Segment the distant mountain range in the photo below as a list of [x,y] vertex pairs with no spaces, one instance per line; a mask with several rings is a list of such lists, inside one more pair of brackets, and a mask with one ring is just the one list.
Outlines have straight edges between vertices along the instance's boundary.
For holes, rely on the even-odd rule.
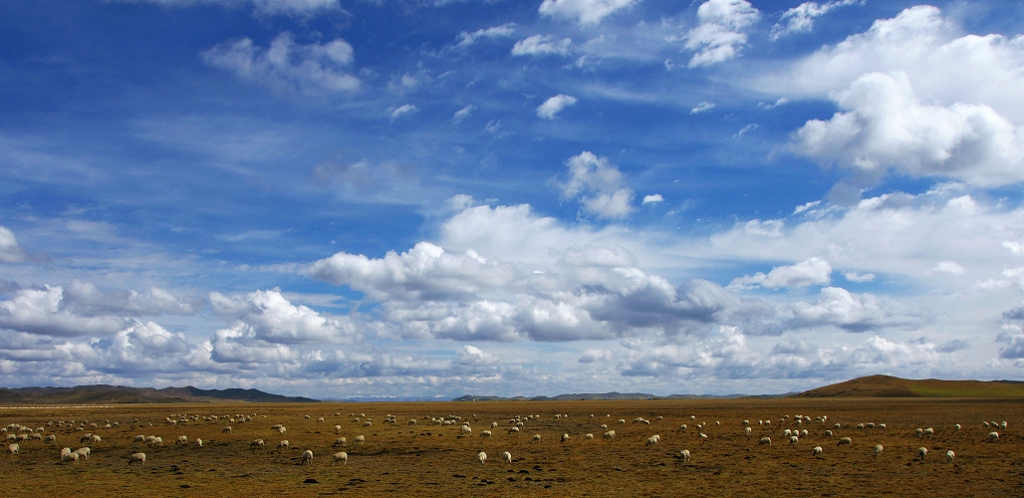
[[0,387],[0,403],[7,404],[110,404],[133,403],[204,403],[229,401],[271,403],[276,402],[318,402],[318,400],[302,397],[291,397],[267,393],[254,389],[240,389],[206,390],[190,386],[182,387],[170,387],[161,389],[103,385],[69,387],[32,387],[9,389]]
[[921,380],[904,379],[885,375],[872,375],[821,387],[793,395],[795,397],[821,398],[826,397],[1024,397],[1024,382],[1004,380],[992,381],[927,379]]

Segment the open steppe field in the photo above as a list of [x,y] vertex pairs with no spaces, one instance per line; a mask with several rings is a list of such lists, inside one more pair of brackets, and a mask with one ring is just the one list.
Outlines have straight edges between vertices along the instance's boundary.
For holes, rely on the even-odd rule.
[[[227,497],[339,495],[454,496],[1024,496],[1024,399],[738,399],[714,400],[252,404],[246,403],[15,407],[0,407],[0,421],[9,435],[28,434],[20,426],[56,436],[56,442],[21,440],[19,454],[6,453],[0,462],[5,496],[222,496]],[[60,449],[90,446],[91,456],[76,463],[60,461]],[[163,446],[134,441],[138,435],[162,437]],[[808,430],[794,445],[782,431]],[[332,454],[347,451],[348,463],[332,466]],[[145,464],[128,464],[131,454],[145,452]],[[102,442],[81,442],[86,432],[101,436]],[[438,425],[430,419],[457,418],[451,425]],[[518,433],[508,431],[517,415],[522,424]],[[310,464],[300,462],[305,449],[314,453]],[[472,434],[462,435],[463,422],[469,422]],[[1007,421],[1007,429],[982,426]],[[249,448],[255,439],[263,439],[265,446]],[[276,449],[283,438],[289,441],[288,449]],[[820,457],[811,454],[815,445],[824,449]],[[502,461],[505,450],[512,454],[512,463]],[[751,435],[745,435],[744,419],[750,421]],[[929,449],[925,459],[918,456],[920,446]],[[917,428],[934,430],[934,434],[916,434]],[[602,424],[616,436],[605,439]],[[277,424],[286,427],[284,435],[271,428]],[[661,441],[649,445],[649,437],[658,434]],[[842,437],[850,437],[851,445],[838,445]],[[758,443],[765,436],[771,437],[771,446]],[[952,462],[947,461],[947,449],[956,452]],[[1000,434],[996,441],[987,440],[993,430]],[[477,459],[480,452],[488,454],[483,464]],[[688,462],[679,454],[689,449]],[[885,448],[876,456],[875,444]],[[184,435],[188,443],[175,444]]]

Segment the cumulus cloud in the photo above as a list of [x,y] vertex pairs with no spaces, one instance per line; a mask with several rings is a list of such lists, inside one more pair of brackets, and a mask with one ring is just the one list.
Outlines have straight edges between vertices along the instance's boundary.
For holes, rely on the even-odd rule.
[[544,0],[539,8],[539,12],[543,15],[560,18],[574,19],[581,25],[597,25],[606,17],[617,11],[628,7],[640,1],[638,0]]
[[771,30],[770,39],[775,41],[782,37],[798,33],[808,32],[813,29],[814,19],[841,7],[852,5],[862,5],[865,0],[837,0],[821,4],[814,2],[805,2],[784,12],[781,17],[780,22],[774,25]]
[[728,286],[732,288],[750,288],[758,286],[773,289],[796,287],[804,287],[814,285],[829,285],[832,268],[828,261],[815,257],[791,266],[782,266],[774,268],[766,275],[760,272],[754,275],[737,278]]
[[899,312],[895,304],[871,294],[854,294],[844,289],[836,287],[826,287],[821,290],[819,301],[815,303],[797,302],[792,304],[793,322],[802,327],[834,326],[850,332],[862,332],[887,327],[903,326],[919,323],[921,319]]
[[[309,342],[335,342],[350,341],[358,336],[355,326],[347,319],[327,317],[305,306],[292,304],[281,293],[278,288],[264,291],[255,291],[244,295],[226,296],[217,292],[211,292],[209,298],[215,312],[225,318],[236,321],[231,328],[220,331],[218,337],[226,342],[242,338],[261,341],[271,344],[287,344]],[[279,352],[285,349],[274,347],[273,350]],[[232,344],[240,343],[236,340]]]
[[563,94],[560,94],[547,99],[544,103],[537,107],[536,112],[537,116],[543,119],[552,120],[565,108],[575,105],[578,101],[575,97]]
[[966,35],[935,6],[922,5],[905,9],[894,18],[876,20],[866,32],[852,35],[836,45],[826,46],[777,72],[760,76],[751,83],[761,91],[791,97],[828,98],[831,93],[846,90],[858,79],[869,73],[904,73],[919,100],[931,106],[948,107],[954,104],[986,105],[1012,122],[1019,123],[1024,119],[1024,90],[1019,83],[1020,74],[1024,71],[1024,35],[1009,38],[1000,34]]
[[471,33],[464,31],[459,34],[459,41],[456,47],[464,48],[476,43],[479,39],[502,38],[512,36],[515,32],[516,24],[511,22],[502,25],[481,29]]
[[572,42],[570,38],[565,38],[557,42],[554,37],[550,35],[534,35],[525,39],[518,41],[513,47],[511,52],[513,56],[540,55],[556,55],[565,56],[569,54],[570,50],[570,46]]
[[326,91],[353,92],[361,86],[359,79],[347,71],[354,61],[352,45],[340,38],[326,43],[296,44],[291,33],[285,32],[277,36],[265,50],[259,47],[249,38],[223,43],[203,52],[202,59],[209,65],[230,71],[240,78],[276,88],[307,91]]
[[417,112],[418,110],[417,106],[410,104],[406,104],[396,107],[390,109],[390,119],[392,122],[399,118],[403,116],[412,114]]
[[123,2],[136,3],[142,2],[159,4],[163,6],[186,7],[201,4],[211,4],[231,8],[246,5],[252,5],[255,15],[263,16],[276,15],[286,15],[308,17],[321,12],[330,11],[343,12],[339,0],[114,0]]
[[61,307],[74,313],[89,316],[112,315],[151,316],[163,314],[192,315],[204,305],[200,299],[193,296],[179,297],[166,290],[154,287],[145,293],[122,289],[102,290],[94,284],[75,279],[62,288]]
[[0,263],[8,263],[21,262],[26,260],[24,250],[20,247],[14,234],[10,229],[4,226],[0,225]]
[[876,277],[873,273],[861,273],[854,271],[844,272],[844,277],[849,281],[857,283],[862,283],[869,282],[873,281]]
[[792,148],[796,153],[827,164],[835,164],[869,175],[877,176],[889,168],[910,176],[921,177],[951,177],[982,186],[998,186],[1024,181],[1024,127],[1013,124],[989,106],[957,103],[947,106],[926,105],[919,101],[905,73],[888,74],[870,73],[855,80],[850,88],[832,96],[841,110],[827,121],[810,120],[794,134]]
[[659,194],[653,194],[649,195],[645,195],[642,201],[642,204],[647,205],[645,204],[659,203],[664,201],[664,197]]
[[599,157],[588,151],[584,152],[569,159],[566,164],[569,170],[569,179],[560,185],[563,198],[570,199],[579,198],[584,210],[601,218],[624,218],[636,209],[632,206],[634,191],[627,186],[621,171],[605,157]]
[[738,57],[747,43],[747,35],[744,31],[760,19],[760,12],[745,0],[707,0],[697,10],[698,26],[690,30],[686,36],[685,49],[696,52],[691,58],[688,65],[691,68],[714,65]]

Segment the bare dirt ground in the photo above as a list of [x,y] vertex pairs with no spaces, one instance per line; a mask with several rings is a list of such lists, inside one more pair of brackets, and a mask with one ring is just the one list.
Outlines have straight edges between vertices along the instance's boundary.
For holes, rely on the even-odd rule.
[[[21,453],[0,458],[5,496],[315,496],[319,495],[472,496],[1024,496],[1024,399],[740,399],[736,400],[697,400],[391,403],[116,405],[108,407],[0,407],[0,425],[17,435],[16,423],[57,436],[56,444],[37,440],[18,441]],[[90,446],[91,457],[76,464],[60,461],[60,448]],[[986,440],[991,429],[982,422],[1009,422],[995,443]],[[809,431],[794,445],[782,434],[785,429]],[[162,437],[162,447],[133,441],[137,435]],[[346,450],[349,464],[332,466],[332,453]],[[435,425],[429,418],[462,417],[454,425]],[[146,452],[146,465],[129,464],[130,454]],[[300,455],[309,448],[315,456],[309,465],[300,464]],[[518,433],[507,432],[517,414],[524,422]],[[79,442],[86,432],[101,436],[102,442]],[[858,423],[886,424],[887,428],[857,428]],[[469,422],[473,434],[461,436],[461,423]],[[916,428],[934,428],[933,435],[915,435]],[[603,423],[617,435],[603,439]],[[852,445],[836,446],[841,437],[851,437]],[[263,439],[266,446],[249,449],[254,439]],[[751,436],[744,435],[744,419],[751,421]],[[514,456],[511,464],[501,461],[504,450]],[[287,428],[284,435],[270,429],[277,423]],[[772,446],[757,444],[763,435],[771,438]],[[693,455],[687,463],[679,454],[685,448]],[[924,460],[917,456],[919,446],[929,449]],[[276,449],[281,439],[289,440],[289,449]],[[345,446],[333,446],[338,436],[348,439]],[[662,436],[658,444],[646,444],[654,434]],[[956,455],[951,464],[944,455],[950,448]],[[697,424],[704,424],[705,439],[698,436]],[[488,455],[484,465],[476,457],[481,450]],[[813,420],[796,425],[797,414]],[[824,450],[819,458],[811,453],[816,445]],[[883,453],[875,456],[874,445],[883,444]],[[385,423],[386,415],[393,415],[397,423]],[[183,434],[188,444],[174,443]]]

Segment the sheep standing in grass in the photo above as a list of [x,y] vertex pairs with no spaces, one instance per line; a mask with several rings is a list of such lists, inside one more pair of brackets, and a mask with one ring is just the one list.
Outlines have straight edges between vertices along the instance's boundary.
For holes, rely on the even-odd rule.
[[203,448],[203,442],[201,438],[197,438],[196,441],[197,447],[199,448]]
[[568,433],[564,433],[561,437],[561,442],[566,442],[570,439],[570,435]]
[[852,441],[850,437],[844,437],[838,440],[837,446],[848,445],[852,445]]
[[347,444],[347,439],[344,437],[340,437],[335,440],[333,446],[343,446]]
[[812,449],[813,456],[820,457],[822,454],[823,450],[821,446],[817,446]]
[[614,430],[610,430],[603,433],[603,439],[610,439],[614,438],[616,434]]
[[77,465],[80,457],[79,453],[70,451],[66,454],[62,453],[61,460],[64,461],[73,461],[75,465]]
[[139,463],[143,465],[145,464],[146,457],[145,453],[136,453],[131,455],[129,459],[129,466],[133,463]]
[[999,433],[995,431],[988,433],[987,439],[988,441],[993,442],[997,441],[999,438]]
[[354,439],[354,443],[357,444],[363,444],[365,441],[365,436],[361,435],[357,435]]
[[8,446],[8,451],[12,456],[15,455],[19,454],[20,450],[20,445],[17,443],[13,443]]
[[918,456],[923,460],[926,456],[928,452],[927,448],[923,447],[919,447],[917,451]]
[[231,426],[226,426],[222,429],[222,433],[230,433],[232,430]]
[[795,435],[794,435],[790,437],[790,444],[795,446],[799,441],[799,437]]
[[338,461],[342,461],[347,467],[348,455],[346,452],[338,452],[333,455],[332,460],[332,466],[334,466]]
[[280,440],[276,450],[288,449],[289,447],[289,441],[287,440]]
[[881,454],[883,450],[883,446],[880,444],[876,444],[874,448],[874,454],[877,456]]
[[313,457],[313,453],[312,451],[307,449],[302,454],[300,459],[300,463],[303,464],[311,464]]
[[762,437],[759,441],[759,445],[766,445],[771,446],[771,441],[770,437],[766,436]]
[[175,445],[176,444],[187,444],[188,440],[187,436],[183,435],[182,435],[177,438]]
[[510,452],[506,451],[502,453],[502,457],[503,461],[507,463],[511,463],[512,461],[512,456]]
[[584,437],[585,440],[592,440],[594,437],[592,433],[586,433]]
[[681,450],[680,454],[683,461],[685,463],[689,461],[691,456],[690,451],[687,449],[683,449],[685,450]]
[[542,439],[540,434],[534,434],[532,437],[532,441],[535,443],[539,443],[541,440]]
[[480,437],[490,437],[492,436],[492,432],[489,430],[485,430],[480,432]]
[[946,452],[946,456],[947,462],[952,463],[955,457],[955,454],[953,450],[949,450]]

